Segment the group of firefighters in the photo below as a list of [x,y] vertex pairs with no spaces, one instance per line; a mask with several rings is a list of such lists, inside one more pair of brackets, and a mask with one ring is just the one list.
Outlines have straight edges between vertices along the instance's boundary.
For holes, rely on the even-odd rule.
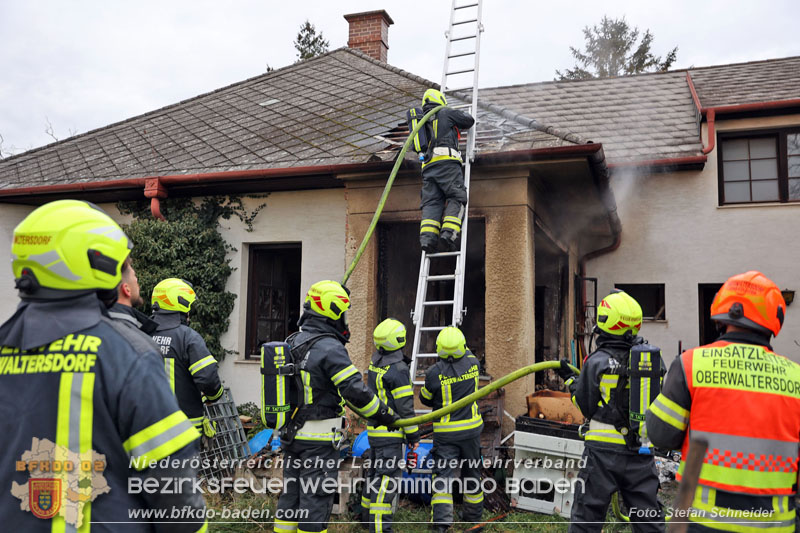
[[[21,301],[14,315],[0,326],[0,419],[4,435],[0,523],[10,531],[89,531],[89,524],[115,531],[139,509],[164,510],[157,520],[124,524],[133,531],[207,531],[207,522],[174,518],[174,509],[204,510],[203,498],[196,490],[130,492],[130,479],[186,479],[195,478],[199,436],[214,436],[214,424],[204,417],[204,402],[216,401],[224,394],[214,359],[199,334],[188,326],[188,315],[197,296],[188,281],[166,278],[153,289],[151,318],[135,309],[143,303],[130,257],[131,241],[108,215],[87,201],[61,200],[37,208],[14,229],[11,263]],[[656,498],[659,485],[651,446],[690,452],[690,440],[701,438],[709,443],[692,507],[690,530],[758,531],[794,531],[800,429],[800,366],[773,352],[769,341],[781,330],[786,306],[778,286],[755,271],[731,277],[717,293],[710,312],[722,335],[714,343],[684,352],[672,364],[646,416],[648,443],[629,436],[626,379],[629,352],[640,343],[641,307],[630,295],[616,291],[602,300],[596,317],[597,348],[586,360],[579,376],[566,363],[558,370],[589,423],[585,439],[584,492],[576,494],[570,530],[600,531],[613,492],[619,492],[631,512],[634,531],[664,531],[664,513]],[[344,423],[346,403],[368,422],[372,480],[362,498],[362,520],[372,532],[390,532],[404,448],[415,449],[420,437],[418,427],[395,428],[396,421],[414,415],[414,389],[409,371],[405,325],[392,318],[377,324],[366,384],[347,353],[350,292],[336,281],[320,281],[310,287],[292,346],[302,347],[302,403],[289,439],[284,442],[284,490],[278,501],[274,529],[277,533],[325,533],[335,497],[323,480],[337,477],[339,451],[335,445],[337,430]],[[434,123],[433,142],[423,169],[421,244],[427,253],[455,247],[466,201],[458,144],[458,128],[472,127],[470,115],[444,108]],[[479,480],[480,436],[484,424],[475,401],[440,417],[433,425],[432,527],[441,533],[454,523],[452,482],[459,465],[461,478]],[[80,458],[103,455],[107,491],[95,499],[80,497],[82,524],[69,514],[46,514],[78,489],[79,470],[62,472],[46,498],[32,489],[27,500],[6,489],[47,475],[25,466],[32,449],[49,440],[57,454],[71,452]],[[436,339],[437,360],[427,371],[418,400],[433,409],[448,407],[478,390],[479,365],[458,328],[445,326]],[[484,494],[464,492],[461,522],[480,523]],[[444,95],[432,89],[424,93],[423,106],[447,105]]]

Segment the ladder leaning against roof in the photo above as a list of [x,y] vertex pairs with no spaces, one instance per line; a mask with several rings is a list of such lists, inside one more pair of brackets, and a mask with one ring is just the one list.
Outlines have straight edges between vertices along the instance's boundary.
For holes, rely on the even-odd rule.
[[[424,384],[424,379],[417,376],[420,360],[436,358],[437,353],[420,353],[424,338],[434,338],[444,326],[425,326],[425,313],[435,307],[441,309],[452,308],[451,326],[460,326],[466,312],[464,306],[464,291],[468,221],[468,203],[464,208],[459,251],[428,254],[422,252],[415,305],[411,315],[415,326],[410,373],[412,382],[418,385]],[[446,48],[441,87],[442,93],[463,92],[471,93],[470,103],[451,106],[463,109],[476,118],[475,126],[468,132],[466,144],[466,159],[464,169],[464,182],[469,196],[471,165],[474,155],[477,126],[476,108],[477,108],[480,41],[483,28],[481,21],[482,9],[482,0],[452,0]],[[454,282],[453,298],[444,300],[428,300],[429,284],[450,280]],[[453,274],[430,275],[432,260],[442,261],[455,257]],[[470,77],[472,82],[458,82]]]

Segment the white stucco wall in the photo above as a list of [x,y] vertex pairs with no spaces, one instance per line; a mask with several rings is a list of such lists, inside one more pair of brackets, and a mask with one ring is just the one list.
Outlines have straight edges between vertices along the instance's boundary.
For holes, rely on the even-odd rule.
[[[598,278],[598,297],[602,298],[618,283],[664,283],[666,322],[644,322],[641,334],[661,348],[666,359],[670,362],[677,352],[678,341],[682,340],[684,349],[696,346],[699,336],[698,283],[722,283],[731,275],[754,269],[763,272],[783,289],[798,290],[796,301],[788,307],[783,329],[772,345],[776,351],[800,363],[800,290],[800,239],[797,234],[800,223],[800,204],[759,204],[747,206],[718,206],[717,148],[710,152],[704,170],[648,175],[615,172],[612,181],[623,229],[621,245],[617,250],[587,263],[587,275]],[[717,132],[800,125],[800,115],[790,116],[717,122]]]
[[11,267],[11,257],[10,253],[12,242],[13,231],[17,224],[34,209],[34,207],[14,204],[0,203],[0,324],[12,315],[18,304],[17,292],[14,288],[14,279]]
[[301,277],[301,299],[311,284],[322,279],[340,280],[345,270],[345,246],[346,212],[344,189],[328,189],[305,191],[279,192],[272,193],[265,199],[243,198],[247,210],[252,210],[262,202],[268,204],[255,219],[253,232],[246,232],[246,226],[237,219],[221,220],[223,237],[238,250],[231,254],[232,264],[236,269],[228,280],[227,290],[237,294],[228,330],[221,340],[223,347],[240,353],[226,356],[220,365],[220,371],[224,384],[232,389],[236,403],[253,402],[260,406],[260,372],[258,362],[244,360],[248,263],[247,244],[257,244],[302,242]]

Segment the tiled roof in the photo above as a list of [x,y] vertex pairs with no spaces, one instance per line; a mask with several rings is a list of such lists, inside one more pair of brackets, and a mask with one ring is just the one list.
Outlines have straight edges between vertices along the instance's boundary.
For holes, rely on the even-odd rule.
[[694,103],[683,72],[592,80],[536,83],[480,90],[480,97],[494,104],[507,107],[523,115],[573,132],[588,140],[602,144],[609,162],[620,162],[633,160],[670,158],[699,154],[701,150]]
[[800,99],[800,57],[786,58],[694,69],[689,70],[694,83],[702,106],[707,108],[721,106],[793,99]]
[[[156,176],[358,163],[396,157],[397,145],[390,142],[390,132],[404,129],[406,109],[418,104],[424,90],[436,84],[370,58],[356,51],[344,48],[133,118],[0,161],[0,189],[103,181]],[[567,145],[573,142],[534,129],[484,108],[479,111],[481,151],[503,151]]]
[[[612,163],[641,160],[664,159],[701,155],[697,108],[693,102],[686,78],[686,70],[623,77],[577,81],[557,81],[484,89],[480,93],[480,98],[499,106],[504,106],[526,117],[568,130],[584,138],[603,144],[607,160]],[[800,99],[800,56],[745,63],[689,69],[702,106],[707,107],[792,99]]]

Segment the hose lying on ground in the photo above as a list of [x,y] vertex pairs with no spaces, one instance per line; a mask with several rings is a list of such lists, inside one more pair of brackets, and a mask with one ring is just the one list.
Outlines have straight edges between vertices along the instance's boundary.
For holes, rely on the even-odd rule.
[[360,259],[374,231],[381,214],[397,173],[404,159],[405,154],[413,141],[414,137],[427,121],[437,112],[446,106],[438,106],[433,109],[424,115],[417,125],[409,134],[407,139],[398,155],[383,192],[370,225],[351,263],[347,269],[342,280],[341,284],[345,285]]

